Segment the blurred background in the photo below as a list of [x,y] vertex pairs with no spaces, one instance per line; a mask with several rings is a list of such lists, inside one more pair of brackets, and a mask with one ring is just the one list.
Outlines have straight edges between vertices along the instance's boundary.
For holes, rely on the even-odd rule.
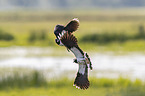
[[[9,0],[0,0],[0,95],[3,96],[69,96],[97,96],[95,95],[104,96],[145,96],[145,27],[145,0],[78,0]],[[60,24],[65,25],[74,18],[78,18],[80,21],[80,25],[78,30],[73,34],[78,38],[78,43],[81,49],[89,54],[93,65],[93,71],[89,71],[89,77],[91,85],[89,89],[84,91],[76,89],[73,85],[74,80],[78,69],[78,64],[73,63],[74,55],[70,52],[67,51],[65,47],[59,46],[55,43],[55,37],[53,32],[55,25]]]

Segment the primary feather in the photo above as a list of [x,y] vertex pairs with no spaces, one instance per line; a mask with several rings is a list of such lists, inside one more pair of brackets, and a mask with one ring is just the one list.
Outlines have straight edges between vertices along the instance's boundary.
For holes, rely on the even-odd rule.
[[69,22],[65,27],[64,29],[67,31],[72,33],[73,32],[77,30],[79,26],[79,20],[76,18],[75,18]]

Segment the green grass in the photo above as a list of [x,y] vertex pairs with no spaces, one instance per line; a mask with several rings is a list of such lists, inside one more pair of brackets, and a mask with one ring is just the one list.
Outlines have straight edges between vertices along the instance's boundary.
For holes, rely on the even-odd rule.
[[103,88],[99,89],[93,89],[87,90],[85,91],[71,88],[67,87],[66,88],[64,87],[62,88],[47,88],[49,89],[45,88],[30,88],[22,90],[18,89],[11,90],[7,91],[1,91],[0,94],[2,96],[76,96],[74,95],[79,96],[85,96],[83,95],[87,96],[91,96],[89,95],[94,96],[98,95],[101,96],[106,96],[106,92],[105,92],[106,90],[109,91],[106,89],[101,89]]
[[[138,34],[140,25],[145,26],[144,19],[145,18],[142,18],[145,14],[140,11],[140,12],[133,10],[128,10],[124,11],[120,10],[119,11],[115,10],[113,11],[107,10],[103,12],[98,10],[97,11],[93,11],[89,12],[89,15],[86,14],[86,12],[79,12],[81,11],[69,13],[61,12],[56,13],[50,12],[38,12],[34,13],[30,12],[8,12],[10,13],[5,12],[1,12],[0,14],[1,18],[6,18],[4,19],[0,19],[3,22],[0,22],[0,29],[14,36],[14,39],[10,41],[0,40],[0,47],[19,46],[31,46],[48,47],[59,48],[55,43],[54,39],[55,39],[54,33],[53,33],[55,25],[58,24],[64,24],[64,25],[70,20],[75,17],[78,17],[80,20],[80,25],[79,30],[74,33],[77,38],[78,38],[78,42],[81,48],[87,51],[92,50],[98,52],[114,51],[118,52],[137,51],[145,51],[144,39],[138,39],[133,41],[131,40],[126,39],[124,42],[114,41],[112,37],[108,37],[111,38],[111,42],[105,43],[106,44],[101,44],[97,42],[82,42],[81,39],[86,36],[88,35],[97,34],[124,34],[127,38],[131,36],[135,36],[135,34]],[[42,32],[44,29],[46,33],[45,35],[45,39],[40,39],[41,37],[39,36]],[[98,35],[101,36],[105,40],[106,35]],[[107,19],[100,20],[99,18],[102,17]],[[33,17],[36,20],[29,20]],[[37,36],[32,36],[35,34],[31,34],[34,32]],[[87,19],[85,18],[90,18],[91,20]],[[117,35],[119,39],[119,37],[121,35]],[[115,35],[111,35],[109,36],[113,36]],[[18,18],[13,18],[16,17]],[[44,17],[46,18],[41,18]]]
[[0,85],[0,95],[3,96],[76,96],[74,95],[81,96],[97,96],[95,95],[102,96],[144,96],[145,94],[145,82],[141,81],[140,79],[132,80],[128,78],[122,78],[122,77],[114,79],[104,78],[89,77],[90,81],[91,85],[89,89],[85,90],[76,89],[73,85],[73,81],[72,79],[64,78],[65,77],[59,78],[54,78],[49,80],[45,79],[43,78],[45,78],[42,72],[29,70],[27,68],[27,72],[25,69],[25,72],[20,72],[19,73],[20,69],[18,71],[18,69],[13,72],[11,72],[11,75],[8,75],[2,76],[2,72],[1,74]]
[[10,90],[0,91],[0,95],[3,96],[97,96],[95,95],[100,96],[144,96],[145,94],[144,87],[133,87],[118,89],[120,88],[91,88],[87,90],[80,90],[73,88],[71,88],[67,86],[68,87],[58,88],[34,88],[22,89],[24,90],[20,89],[14,89]]
[[[121,42],[113,42],[106,44],[92,43],[88,42],[90,43],[82,42],[80,41],[83,36],[89,34],[104,34],[101,32],[107,32],[104,30],[108,30],[109,34],[111,34],[111,31],[116,32],[114,33],[119,34],[121,31],[118,30],[124,30],[126,31],[124,34],[132,35],[137,33],[138,29],[138,25],[139,26],[137,22],[110,22],[112,23],[106,22],[80,22],[80,29],[73,34],[78,38],[78,43],[82,49],[86,50],[84,51],[89,51],[104,52],[109,51],[124,52],[122,51],[128,52],[138,51],[140,52],[145,51],[145,44],[144,46],[145,41],[143,40],[138,40]],[[22,22],[1,22],[0,25],[0,29],[4,30],[4,31],[9,33],[13,35],[15,39],[10,41],[6,41],[2,40],[0,41],[0,45],[1,47],[18,46],[35,46],[44,47],[48,47],[61,48],[56,45],[54,40],[55,38],[54,34],[53,33],[54,26],[57,24],[64,24],[67,22]],[[45,40],[40,40],[36,39],[35,41],[31,42],[29,42],[29,39],[31,34],[33,30],[37,32],[35,33],[41,33],[41,30],[46,30],[47,34],[47,36]],[[116,27],[113,27],[114,26]]]

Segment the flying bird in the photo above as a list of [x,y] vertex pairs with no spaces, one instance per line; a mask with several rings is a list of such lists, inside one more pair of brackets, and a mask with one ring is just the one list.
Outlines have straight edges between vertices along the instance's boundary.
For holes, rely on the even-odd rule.
[[54,31],[54,33],[57,39],[55,39],[55,41],[58,45],[63,46],[63,45],[58,37],[59,37],[62,32],[63,34],[65,30],[66,31],[69,33],[72,33],[76,31],[78,29],[79,25],[79,20],[76,18],[75,18],[69,22],[68,23],[66,26],[60,25],[56,25]]
[[79,66],[76,78],[75,77],[74,86],[76,86],[77,88],[84,89],[88,89],[90,85],[90,83],[88,79],[88,69],[89,67],[92,71],[92,64],[88,54],[87,53],[82,51],[82,49],[78,46],[78,42],[76,37],[73,35],[73,31],[74,32],[78,29],[79,25],[79,21],[78,19],[74,19],[70,21],[66,26],[60,25],[56,25],[55,29],[54,30],[54,34],[55,34],[57,39],[55,40],[58,45],[63,46],[64,46],[75,55],[76,58],[74,59],[74,63],[77,63]]

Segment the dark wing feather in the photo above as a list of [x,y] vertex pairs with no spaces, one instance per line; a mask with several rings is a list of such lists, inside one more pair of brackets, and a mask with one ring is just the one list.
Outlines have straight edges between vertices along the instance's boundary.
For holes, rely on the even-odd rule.
[[[77,75],[74,82],[74,85],[77,86],[82,89],[88,89],[90,85],[88,78],[88,69],[87,65],[79,65],[79,68],[81,67],[85,67],[85,72],[86,73],[82,74],[78,71]],[[78,69],[80,70],[82,69],[80,69]]]
[[67,32],[65,33],[64,34],[61,39],[60,39],[63,44],[69,49],[73,47],[78,47],[77,40],[77,38],[72,34]]
[[77,30],[79,26],[79,20],[78,19],[74,19],[68,23],[65,27],[64,29],[67,31],[72,33],[73,32]]

